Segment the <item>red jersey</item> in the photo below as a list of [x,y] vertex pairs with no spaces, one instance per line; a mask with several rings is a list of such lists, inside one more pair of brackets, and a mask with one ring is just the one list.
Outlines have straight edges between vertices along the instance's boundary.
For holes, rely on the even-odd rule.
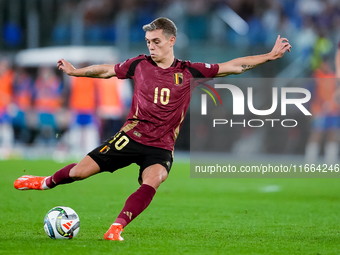
[[150,146],[157,147],[172,151],[191,99],[190,86],[190,78],[211,78],[217,75],[219,68],[218,64],[192,63],[189,61],[183,61],[175,59],[173,64],[169,68],[163,69],[156,64],[150,56],[140,55],[137,57],[129,59],[122,63],[115,65],[115,71],[118,78],[121,79],[131,78],[135,81],[135,85],[131,108],[126,121],[121,130],[122,130],[132,139],[142,144]]

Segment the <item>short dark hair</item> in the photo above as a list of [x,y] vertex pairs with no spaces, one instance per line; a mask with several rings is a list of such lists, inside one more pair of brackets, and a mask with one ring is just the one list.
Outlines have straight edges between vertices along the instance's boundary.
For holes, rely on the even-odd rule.
[[177,34],[177,28],[173,21],[170,20],[170,19],[162,17],[156,19],[155,20],[148,24],[143,26],[143,30],[146,31],[153,31],[159,29],[163,29],[163,33],[166,37],[175,36],[176,38]]

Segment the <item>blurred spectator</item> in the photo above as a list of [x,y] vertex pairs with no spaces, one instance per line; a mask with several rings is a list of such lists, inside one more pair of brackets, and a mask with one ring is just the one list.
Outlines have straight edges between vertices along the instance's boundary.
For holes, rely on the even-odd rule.
[[115,37],[115,32],[112,26],[112,22],[114,17],[114,14],[117,9],[117,2],[110,0],[84,0],[83,3],[84,13],[83,15],[85,27],[85,39],[91,44],[99,44],[105,41],[109,42],[114,41]]
[[298,33],[297,37],[292,39],[296,42],[295,43],[297,52],[303,55],[303,57],[307,58],[312,51],[318,39],[318,35],[316,31],[315,26],[311,17],[305,17],[302,22],[302,27]]
[[120,130],[121,126],[123,125],[125,120],[123,117],[129,108],[131,103],[132,93],[131,86],[128,80],[121,80],[114,77],[109,79],[97,79],[98,95],[98,100],[97,115],[101,121],[101,139],[106,140]]
[[336,66],[336,74],[338,79],[340,79],[340,42],[339,42],[336,54],[335,64]]
[[311,69],[314,70],[321,66],[323,61],[322,57],[330,53],[333,47],[333,45],[331,41],[325,36],[322,30],[319,30],[319,36],[315,43],[311,57]]
[[38,130],[38,136],[37,138],[39,142],[50,143],[56,143],[56,133],[57,129],[56,114],[61,110],[62,102],[63,102],[62,95],[62,84],[59,78],[55,73],[55,70],[50,67],[40,67],[38,70],[38,76],[34,84],[34,109],[37,113],[37,120],[36,127]]
[[30,121],[29,123],[32,105],[32,101],[33,81],[31,77],[28,73],[24,68],[17,68],[15,74],[13,85],[13,101],[14,105],[13,114],[13,122],[12,120],[15,136],[16,141],[28,143],[31,142],[30,128],[32,128]]
[[207,39],[208,33],[207,34],[208,28],[208,20],[206,15],[210,8],[210,4],[209,1],[199,0],[190,0],[192,1],[187,1],[188,3],[187,16],[187,29],[186,33],[189,38],[189,40],[196,41]]
[[[69,138],[68,140],[71,151],[72,156],[82,158],[92,148],[98,146],[99,142],[99,134],[98,127],[99,129],[98,121],[95,115],[96,109],[95,89],[95,85],[96,79],[92,79],[84,77],[70,77],[70,87],[69,108],[71,112],[72,116],[72,120],[70,125],[68,134]],[[80,140],[81,144],[78,144]]]
[[9,63],[6,59],[0,60],[0,159],[4,159],[9,157],[13,146],[14,135],[9,114],[9,108],[12,101],[12,86],[14,75],[13,70],[10,68]]
[[75,14],[77,5],[75,1],[67,1],[64,3],[59,5],[61,9],[59,10],[59,14],[55,23],[52,36],[55,43],[58,44],[65,44],[70,43],[71,37],[71,27],[72,19]]
[[317,162],[319,155],[323,136],[327,137],[326,138],[324,149],[325,163],[332,164],[337,162],[339,151],[338,136],[338,132],[340,125],[340,109],[336,97],[337,83],[335,78],[335,74],[325,60],[314,73],[315,81],[315,86],[312,93],[311,112],[313,117],[312,122],[312,131],[308,142],[306,146],[305,155],[306,163],[313,163]]

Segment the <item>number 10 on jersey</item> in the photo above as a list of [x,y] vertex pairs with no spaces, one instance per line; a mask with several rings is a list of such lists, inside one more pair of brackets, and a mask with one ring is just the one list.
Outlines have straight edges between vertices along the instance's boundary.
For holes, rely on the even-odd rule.
[[[169,103],[170,91],[170,89],[166,88],[162,88],[160,91],[160,98],[159,96],[160,102],[161,104],[166,105]],[[159,89],[157,86],[155,89],[154,99],[154,103],[157,104],[158,101]]]

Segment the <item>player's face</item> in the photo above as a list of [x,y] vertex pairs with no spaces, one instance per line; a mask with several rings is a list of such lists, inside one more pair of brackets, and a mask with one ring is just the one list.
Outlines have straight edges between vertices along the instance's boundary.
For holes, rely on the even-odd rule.
[[171,53],[173,52],[173,46],[175,41],[175,37],[173,36],[172,35],[169,39],[163,34],[162,29],[156,29],[158,30],[150,31],[146,31],[145,40],[146,38],[147,46],[148,48],[152,59],[157,63],[158,62],[162,62],[168,57],[173,57]]

